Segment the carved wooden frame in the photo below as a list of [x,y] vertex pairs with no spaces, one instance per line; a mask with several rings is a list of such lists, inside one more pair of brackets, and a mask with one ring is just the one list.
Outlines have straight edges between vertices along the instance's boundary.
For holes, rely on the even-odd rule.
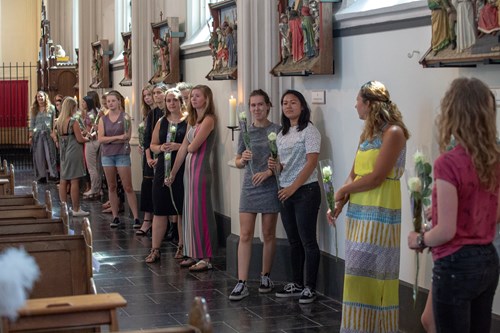
[[[153,36],[153,57],[152,61],[153,69],[153,75],[149,81],[152,84],[154,84],[162,82],[167,84],[172,83],[176,83],[180,81],[179,47],[179,38],[184,37],[185,33],[181,32],[178,32],[179,26],[179,21],[178,17],[168,17],[164,20],[157,23],[151,23],[151,25]],[[164,62],[160,59],[162,50],[168,50],[168,57],[164,58]],[[163,64],[166,66],[168,60],[168,70],[163,69]],[[155,56],[158,57],[155,65]],[[157,40],[161,44],[157,46]],[[167,48],[161,48],[162,44]]]
[[[334,2],[341,2],[339,1],[329,1],[318,0],[314,1],[317,6],[318,12],[317,24],[319,24],[319,37],[315,51],[316,55],[308,57],[306,54],[299,60],[293,60],[292,54],[283,60],[282,45],[282,41],[278,26],[278,35],[280,35],[280,41],[278,44],[280,57],[280,61],[272,69],[270,73],[275,76],[298,76],[321,75],[330,75],[334,74],[333,43],[333,10]],[[280,23],[283,14],[288,19],[291,11],[287,11],[289,0],[277,0],[278,14],[278,24]],[[300,4],[306,2],[297,0],[296,4]],[[292,42],[290,39],[290,52],[292,49]],[[307,1],[308,6],[311,3]],[[299,18],[303,17],[299,14]],[[298,8],[292,8],[298,10]]]
[[[237,80],[237,71],[238,67],[237,60],[237,45],[233,43],[234,55],[234,65],[230,66],[229,61],[229,55],[227,59],[227,66],[224,66],[224,60],[217,55],[218,50],[214,47],[213,41],[218,38],[216,31],[218,28],[223,29],[225,23],[235,32],[237,28],[237,17],[236,12],[237,6],[235,0],[221,1],[220,3],[208,3],[212,18],[212,26],[211,35],[209,43],[212,54],[213,60],[212,68],[206,76],[208,80]],[[226,13],[232,13],[229,23],[222,16]]]
[[[124,51],[122,52],[124,60],[124,76],[122,80],[120,81],[119,85],[124,86],[131,86],[132,84],[132,69],[130,61],[131,53],[132,52],[131,47],[131,39],[132,33],[130,32],[122,32],[121,34],[124,45]],[[127,73],[128,70],[128,75]]]
[[104,88],[111,88],[110,65],[110,58],[113,54],[113,51],[109,49],[108,39],[104,39],[92,43],[92,68],[96,68],[97,65],[101,66],[96,74],[92,76],[92,82],[89,87],[93,89]]

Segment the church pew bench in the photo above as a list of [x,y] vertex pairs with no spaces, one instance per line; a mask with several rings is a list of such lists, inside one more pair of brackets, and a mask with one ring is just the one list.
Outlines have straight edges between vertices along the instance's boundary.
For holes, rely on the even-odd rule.
[[2,318],[2,327],[3,333],[37,332],[41,331],[50,332],[61,329],[92,328],[96,328],[100,331],[100,325],[109,325],[109,331],[114,332],[118,331],[119,327],[116,310],[117,308],[126,306],[127,302],[119,293],[110,293],[108,294],[82,295],[59,297],[33,299],[27,300],[26,304],[17,312],[19,316],[16,321],[11,321],[6,318]]

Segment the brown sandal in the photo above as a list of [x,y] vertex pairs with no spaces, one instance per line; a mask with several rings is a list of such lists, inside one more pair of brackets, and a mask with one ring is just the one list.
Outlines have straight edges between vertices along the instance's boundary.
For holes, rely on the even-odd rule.
[[149,255],[145,258],[145,262],[148,263],[153,263],[160,260],[161,253],[159,248],[152,248]]
[[174,259],[182,259],[184,258],[183,251],[183,245],[181,245],[183,244],[179,245],[176,252],[174,256]]

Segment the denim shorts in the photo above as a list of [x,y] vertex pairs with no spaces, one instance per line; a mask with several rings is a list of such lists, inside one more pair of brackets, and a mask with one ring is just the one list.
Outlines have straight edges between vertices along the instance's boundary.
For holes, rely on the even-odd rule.
[[124,155],[103,156],[101,156],[102,166],[105,167],[124,167],[131,166],[131,162],[130,155],[128,154],[122,154]]

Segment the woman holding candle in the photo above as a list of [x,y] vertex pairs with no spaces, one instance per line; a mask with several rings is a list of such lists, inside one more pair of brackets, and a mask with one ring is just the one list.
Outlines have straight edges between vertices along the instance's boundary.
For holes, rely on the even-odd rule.
[[98,131],[98,139],[101,144],[102,154],[102,163],[108,186],[110,200],[113,220],[109,227],[116,228],[122,224],[118,216],[119,206],[119,201],[117,191],[117,173],[120,177],[128,200],[128,203],[134,218],[134,224],[140,224],[138,217],[137,201],[135,193],[132,186],[131,173],[130,149],[129,142],[131,134],[131,128],[130,119],[124,114],[124,100],[122,95],[117,91],[110,91],[106,96],[106,102],[109,112],[99,120]]
[[217,246],[217,231],[211,197],[211,185],[213,177],[210,164],[210,157],[215,141],[216,118],[212,90],[206,85],[197,85],[191,90],[187,121],[189,126],[181,147],[178,152],[170,177],[166,179],[166,183],[169,187],[174,181],[185,157],[184,187],[185,193],[183,215],[182,219],[184,243],[184,255],[189,257],[181,262],[181,267],[189,267],[189,271],[198,272],[213,269],[211,260],[215,254]]
[[[151,141],[150,148],[153,153],[158,154],[158,159],[160,162],[156,164],[153,185],[153,202],[154,210],[152,240],[152,249],[145,261],[151,263],[160,259],[160,246],[167,230],[169,216],[175,216],[178,222],[172,225],[171,229],[176,225],[178,229],[179,239],[178,249],[174,257],[176,259],[183,259],[183,252],[182,225],[181,223],[184,192],[183,180],[180,176],[170,185],[171,189],[164,184],[165,180],[165,154],[170,154],[170,168],[175,162],[178,151],[185,137],[187,126],[185,119],[185,108],[180,91],[174,88],[167,90],[165,95],[166,105],[166,115],[159,120],[155,126]],[[182,163],[178,172],[184,173],[184,163]],[[169,142],[166,141],[168,136]]]
[[[265,91],[259,89],[251,92],[249,99],[249,108],[254,121],[248,129],[252,151],[246,150],[244,143],[240,134],[239,144],[235,162],[238,168],[245,168],[244,179],[240,199],[240,236],[238,248],[238,282],[228,298],[232,300],[240,300],[250,295],[246,284],[251,256],[251,250],[257,214],[262,214],[262,227],[264,244],[263,248],[262,267],[259,290],[260,293],[268,293],[272,291],[274,285],[270,278],[270,274],[276,246],[276,225],[280,205],[277,194],[278,186],[272,171],[268,168],[267,161],[271,153],[268,142],[268,134],[280,132],[280,126],[271,122],[268,117],[272,105],[268,95]],[[256,174],[252,175],[251,169],[247,166],[250,161]]]

